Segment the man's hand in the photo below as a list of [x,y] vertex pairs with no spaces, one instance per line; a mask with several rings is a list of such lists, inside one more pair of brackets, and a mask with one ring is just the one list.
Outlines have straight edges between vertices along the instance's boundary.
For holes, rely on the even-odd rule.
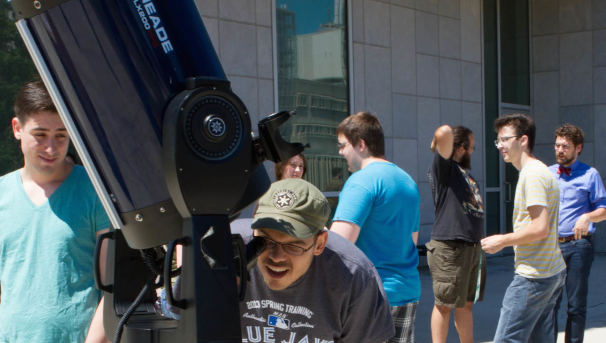
[[451,127],[447,125],[443,125],[436,130],[433,138],[431,147],[433,153],[437,149],[438,153],[445,159],[450,159],[452,155],[454,147],[454,139],[453,132]]
[[574,236],[575,240],[581,239],[583,235],[584,236],[588,234],[588,227],[590,222],[586,215],[584,214],[579,217],[579,218],[575,224],[573,231],[574,231]]
[[504,244],[503,235],[492,235],[494,236],[487,237],[481,240],[482,249],[486,252],[490,254],[494,254],[500,251],[505,247]]

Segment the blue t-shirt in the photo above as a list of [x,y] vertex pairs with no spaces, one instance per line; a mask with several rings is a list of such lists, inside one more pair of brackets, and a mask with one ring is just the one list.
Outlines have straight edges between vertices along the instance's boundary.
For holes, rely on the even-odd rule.
[[333,221],[343,221],[357,224],[361,229],[356,244],[374,264],[382,280],[384,288],[391,306],[399,306],[419,300],[421,291],[418,270],[418,253],[411,234],[419,230],[419,210],[420,198],[417,185],[407,173],[392,163],[386,162],[374,162],[350,176],[340,194],[338,206]]
[[0,315],[0,342],[34,342],[38,343],[53,342],[81,343],[85,340],[89,326],[101,297],[100,291],[94,289],[93,258],[97,231],[109,228],[109,220],[83,167],[75,166],[69,175],[45,203],[36,207],[24,191],[19,170],[0,178],[0,280],[1,292]]

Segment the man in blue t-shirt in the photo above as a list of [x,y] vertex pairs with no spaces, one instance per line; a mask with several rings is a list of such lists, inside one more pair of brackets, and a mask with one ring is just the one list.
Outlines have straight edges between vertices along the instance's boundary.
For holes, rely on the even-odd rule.
[[416,245],[419,227],[419,208],[420,198],[417,186],[411,177],[404,171],[384,158],[384,135],[378,118],[368,112],[360,112],[346,118],[337,128],[339,152],[346,159],[351,175],[342,189],[331,229],[357,245],[374,264],[380,276],[391,307],[396,333],[388,342],[412,342],[414,338],[414,325],[416,310],[420,296],[420,281],[417,269],[418,263],[418,255]]
[[[103,342],[101,294],[95,287],[92,267],[96,236],[108,230],[109,220],[84,169],[65,160],[69,142],[68,133],[43,83],[33,82],[24,86],[19,93],[14,106],[16,118],[11,121],[15,138],[20,141],[24,159],[24,167],[0,178],[0,284],[2,295],[0,309],[0,342],[58,342],[75,343],[90,342]],[[100,263],[103,272],[105,261],[103,251]],[[96,313],[95,322],[90,323]]]

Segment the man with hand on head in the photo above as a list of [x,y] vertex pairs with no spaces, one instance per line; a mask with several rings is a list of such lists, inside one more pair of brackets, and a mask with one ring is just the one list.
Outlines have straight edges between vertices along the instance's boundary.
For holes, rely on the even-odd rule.
[[513,218],[513,233],[502,235],[493,235],[482,240],[482,248],[488,253],[493,254],[508,246],[513,246],[515,254],[515,276],[505,294],[494,342],[554,342],[554,325],[555,321],[554,308],[557,299],[560,295],[566,274],[566,266],[557,243],[559,194],[558,183],[548,167],[534,157],[533,150],[536,133],[536,127],[532,118],[524,114],[507,114],[496,119],[494,125],[497,136],[495,143],[505,162],[510,163],[520,172],[515,194]]
[[[558,128],[555,132],[555,151],[557,164],[548,167],[556,178],[560,191],[560,202],[558,232],[558,243],[566,265],[567,275],[564,287],[566,291],[568,304],[567,309],[567,320],[565,330],[565,343],[583,343],[586,319],[589,276],[592,263],[594,259],[594,242],[595,224],[606,219],[606,193],[601,177],[597,170],[579,161],[578,157],[583,150],[584,134],[580,128],[571,124],[566,124]],[[562,299],[561,294],[555,306],[555,314],[556,318]],[[554,333],[557,338],[558,328],[556,319],[554,327]]]
[[[33,82],[24,86],[18,94],[14,107],[16,116],[12,121],[13,132],[16,139],[20,141],[24,159],[24,167],[0,178],[0,281],[2,296],[0,308],[0,342],[75,343],[105,341],[102,324],[102,313],[101,292],[94,288],[93,257],[97,236],[108,231],[109,220],[83,167],[65,161],[69,143],[69,135],[43,82]],[[105,247],[100,257],[100,270],[104,273]]]
[[433,281],[434,305],[431,320],[432,339],[434,343],[445,343],[447,338],[450,318],[453,307],[455,324],[461,343],[473,343],[473,318],[472,307],[475,302],[483,299],[486,277],[486,261],[480,242],[484,234],[484,216],[483,203],[478,185],[469,172],[471,155],[475,149],[475,139],[471,130],[462,126],[452,127],[445,125],[438,128],[435,132],[431,147],[434,157],[429,169],[428,176],[431,187],[435,210],[435,221],[430,240],[426,245],[428,250],[427,259]]
[[[250,220],[237,220],[232,225],[232,232],[241,234],[246,242],[250,241],[253,235],[264,239],[267,244],[266,250],[259,255],[256,266],[251,269],[245,300],[240,303],[241,323],[243,342],[308,342],[377,343],[385,341],[394,335],[394,327],[388,303],[378,275],[372,264],[360,250],[344,238],[323,229],[331,209],[321,191],[306,181],[299,179],[286,179],[272,184],[269,190],[259,201],[259,207],[251,226]],[[178,318],[178,309],[171,308],[163,300],[163,311],[173,318]],[[175,286],[175,294],[178,298],[180,278]]]

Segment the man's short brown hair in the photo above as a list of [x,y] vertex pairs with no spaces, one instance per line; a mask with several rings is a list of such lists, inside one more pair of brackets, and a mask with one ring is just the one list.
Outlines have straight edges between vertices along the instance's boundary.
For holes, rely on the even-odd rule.
[[385,157],[385,151],[384,134],[379,119],[374,115],[367,111],[363,111],[349,116],[342,121],[339,125],[336,132],[337,136],[342,135],[345,137],[352,146],[356,146],[363,140],[368,148],[371,156],[374,157]]
[[[555,132],[555,140],[559,137],[565,138],[573,143],[575,147],[579,145],[584,146],[584,133],[582,129],[574,125],[567,123],[557,128]],[[581,150],[582,153],[583,146]]]
[[529,116],[525,114],[517,113],[507,114],[497,118],[494,123],[494,128],[496,133],[502,128],[506,126],[512,126],[515,132],[518,140],[522,136],[526,135],[528,138],[528,146],[530,154],[534,153],[533,152],[536,133],[536,127],[533,119]]
[[14,104],[14,109],[15,115],[23,126],[27,120],[27,119],[39,112],[44,111],[58,113],[56,108],[43,82],[41,81],[35,81],[26,84],[18,93]]

